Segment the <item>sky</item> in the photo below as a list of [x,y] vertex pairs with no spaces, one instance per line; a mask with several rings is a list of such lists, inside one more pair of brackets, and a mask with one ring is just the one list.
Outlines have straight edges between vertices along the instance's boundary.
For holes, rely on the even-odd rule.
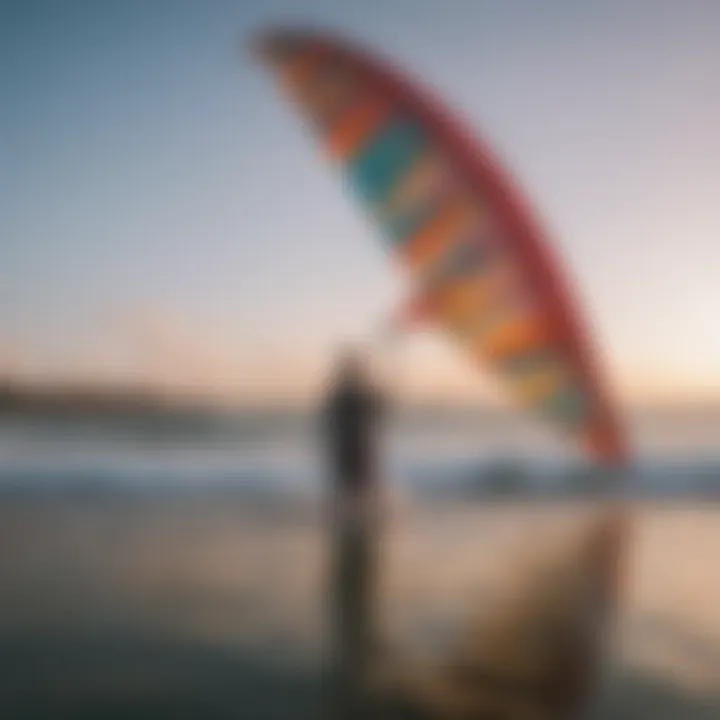
[[[362,41],[430,85],[465,122],[484,135],[521,185],[552,237],[593,329],[612,384],[624,400],[720,397],[720,209],[716,195],[720,182],[720,5],[710,0],[607,0],[602,3],[523,0],[261,0],[63,0],[0,0],[0,371],[35,379],[145,382],[158,387],[197,389],[240,401],[312,395],[339,340],[366,341],[404,290],[363,212],[345,196],[335,171],[324,161],[266,75],[241,48],[247,38],[268,24],[317,24]],[[497,389],[445,342],[427,334],[407,340],[396,363],[408,394],[436,399],[489,398]]]

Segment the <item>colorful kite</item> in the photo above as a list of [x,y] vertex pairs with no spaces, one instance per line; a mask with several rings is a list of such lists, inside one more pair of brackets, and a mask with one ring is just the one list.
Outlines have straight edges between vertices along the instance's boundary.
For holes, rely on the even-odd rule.
[[574,302],[543,235],[517,190],[483,144],[471,136],[435,101],[390,67],[350,44],[319,33],[291,30],[268,33],[257,42],[258,50],[331,157],[341,166],[348,181],[382,230],[389,250],[407,271],[414,290],[412,300],[400,315],[406,321],[422,320],[447,333],[483,366],[502,377],[519,403],[570,434],[597,459],[612,464],[625,460],[626,448],[616,414],[601,383],[585,331]]

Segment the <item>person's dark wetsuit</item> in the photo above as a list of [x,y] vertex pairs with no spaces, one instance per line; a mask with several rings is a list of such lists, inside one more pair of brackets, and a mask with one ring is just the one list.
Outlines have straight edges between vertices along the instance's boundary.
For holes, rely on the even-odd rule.
[[380,406],[379,398],[371,387],[363,385],[359,379],[352,377],[343,381],[332,391],[327,404],[325,421],[331,469],[336,481],[340,485],[336,489],[341,492],[348,492],[354,495],[361,494],[375,483],[377,452],[376,446]]

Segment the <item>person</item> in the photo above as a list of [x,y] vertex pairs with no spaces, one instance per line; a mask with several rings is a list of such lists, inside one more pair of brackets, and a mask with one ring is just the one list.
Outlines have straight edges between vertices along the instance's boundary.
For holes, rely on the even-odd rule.
[[379,424],[384,406],[379,391],[372,382],[363,358],[357,351],[345,350],[339,357],[330,391],[327,398],[324,413],[325,429],[330,457],[331,472],[336,482],[336,489],[341,497],[367,497],[377,490],[377,475]]
[[374,624],[377,575],[376,554],[378,535],[377,520],[380,424],[385,407],[378,389],[373,385],[361,354],[347,349],[340,355],[331,387],[327,395],[323,410],[323,425],[333,502],[333,534],[331,540],[333,564],[332,585],[332,659],[335,676],[335,716],[344,720],[368,717],[371,700],[364,689],[376,641]]

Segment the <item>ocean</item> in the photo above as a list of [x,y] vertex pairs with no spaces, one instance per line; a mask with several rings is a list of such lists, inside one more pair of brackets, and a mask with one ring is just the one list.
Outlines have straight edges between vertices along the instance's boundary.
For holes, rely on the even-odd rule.
[[[316,417],[306,411],[251,411],[118,415],[97,413],[80,416],[20,416],[0,418],[0,488],[137,487],[233,488],[257,493],[317,495],[325,487],[322,444]],[[594,477],[587,461],[574,453],[571,444],[516,415],[473,409],[441,408],[403,409],[390,416],[383,434],[386,483],[405,493],[508,490],[538,493],[582,490],[588,477]],[[632,462],[622,478],[626,490],[643,494],[720,494],[720,410],[639,410],[626,415],[633,454]]]

